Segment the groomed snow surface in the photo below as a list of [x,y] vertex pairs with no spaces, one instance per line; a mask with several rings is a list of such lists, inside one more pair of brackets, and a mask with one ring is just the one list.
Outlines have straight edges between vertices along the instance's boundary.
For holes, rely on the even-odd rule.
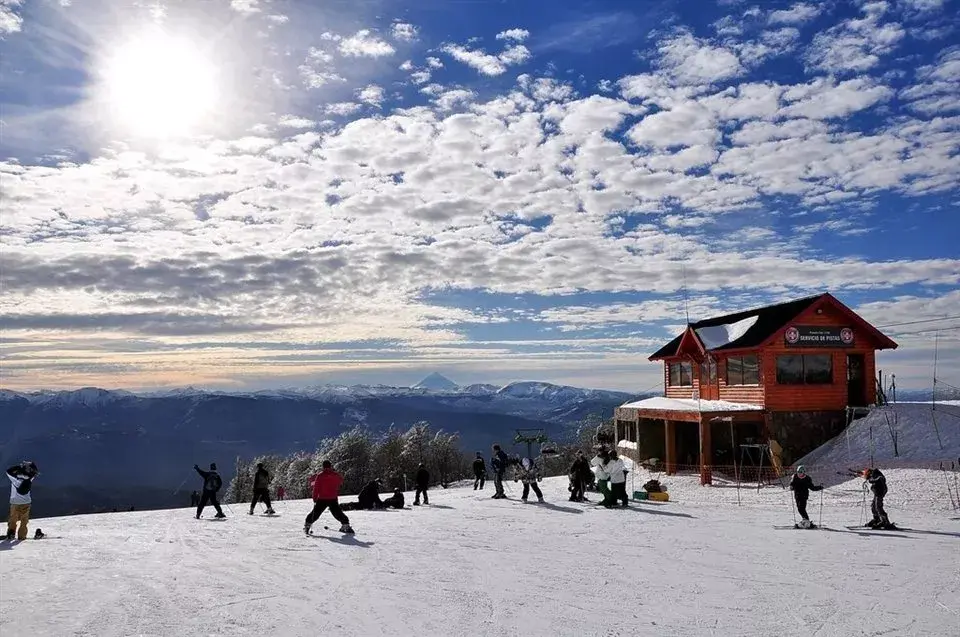
[[[774,530],[773,525],[793,524],[791,498],[780,486],[742,488],[737,506],[737,489],[719,479],[716,487],[699,488],[694,475],[663,477],[673,502],[632,502],[630,510],[612,510],[567,501],[566,478],[549,479],[541,483],[549,504],[520,503],[518,483],[508,482],[510,500],[490,500],[491,485],[479,493],[468,487],[431,490],[431,505],[399,511],[349,512],[358,535],[347,538],[322,526],[338,527],[327,512],[315,526],[316,537],[305,537],[301,529],[310,501],[277,502],[278,517],[247,516],[246,505],[233,505],[227,520],[194,519],[191,510],[120,513],[34,520],[50,539],[2,545],[0,552],[0,634],[42,636],[216,635],[351,636],[532,636],[699,635],[746,636],[957,635],[960,624],[960,513],[951,509],[940,472],[906,469],[888,471],[891,492],[886,504],[892,519],[910,532],[854,532],[843,527],[861,522],[862,480],[852,478],[825,491],[822,521],[830,531]],[[627,482],[636,490],[651,475],[641,470]],[[813,493],[809,509],[815,522],[819,516],[819,493]]]

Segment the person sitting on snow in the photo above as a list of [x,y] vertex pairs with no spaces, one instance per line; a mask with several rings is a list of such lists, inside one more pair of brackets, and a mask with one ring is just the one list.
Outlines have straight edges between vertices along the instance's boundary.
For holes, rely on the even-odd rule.
[[806,473],[804,465],[799,465],[796,469],[795,473],[791,480],[789,487],[794,493],[797,510],[802,519],[800,526],[804,528],[815,528],[815,524],[811,523],[806,510],[806,506],[810,491],[822,491],[823,485],[814,485],[811,477]]
[[383,508],[390,508],[403,509],[405,504],[405,499],[402,491],[400,488],[396,488],[392,496],[383,500]]
[[543,495],[537,483],[540,479],[539,469],[533,461],[529,458],[523,458],[521,462],[515,465],[516,469],[515,481],[522,481],[523,485],[522,500],[527,502],[531,487],[541,504],[544,502]]
[[871,505],[871,511],[874,518],[864,526],[872,528],[883,529],[896,529],[895,525],[889,521],[887,514],[884,509],[883,502],[884,498],[888,491],[886,479],[880,470],[876,468],[865,468],[861,474],[870,485],[873,495],[873,499]]

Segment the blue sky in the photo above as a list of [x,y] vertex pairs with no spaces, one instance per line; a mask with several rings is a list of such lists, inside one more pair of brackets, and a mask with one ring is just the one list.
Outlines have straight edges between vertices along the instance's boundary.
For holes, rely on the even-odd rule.
[[2,384],[7,387],[278,387],[332,382],[413,383],[435,370],[463,384],[533,379],[636,391],[657,386],[660,371],[645,358],[691,320],[829,290],[901,343],[899,351],[881,354],[880,365],[904,387],[929,387],[936,339],[941,380],[960,384],[960,0],[831,1],[823,3],[653,0],[574,2],[430,0],[390,2],[0,0],[0,285]]

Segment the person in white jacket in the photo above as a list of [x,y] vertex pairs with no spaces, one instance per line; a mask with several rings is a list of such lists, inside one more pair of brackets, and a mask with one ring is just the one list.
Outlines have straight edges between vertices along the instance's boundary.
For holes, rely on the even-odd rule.
[[11,467],[7,470],[7,476],[11,483],[10,510],[7,528],[6,540],[11,540],[15,537],[21,541],[27,539],[29,518],[32,501],[31,493],[32,483],[38,473],[36,465],[31,462],[24,462],[19,465]]
[[602,494],[603,499],[600,504],[607,505],[611,500],[612,495],[609,486],[610,476],[606,471],[605,466],[609,460],[609,453],[605,448],[601,448],[596,456],[592,459],[591,463],[596,479],[597,489]]
[[609,456],[609,460],[604,466],[604,471],[610,476],[611,490],[611,497],[602,504],[608,508],[614,506],[619,500],[624,507],[629,506],[629,501],[626,490],[626,475],[627,471],[623,462],[619,457],[615,450],[611,450]]

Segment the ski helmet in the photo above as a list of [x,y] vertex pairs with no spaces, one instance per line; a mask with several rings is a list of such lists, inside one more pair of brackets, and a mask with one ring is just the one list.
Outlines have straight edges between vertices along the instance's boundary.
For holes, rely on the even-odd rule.
[[802,465],[798,465],[796,469],[796,473],[802,475],[806,473],[805,470],[805,466],[801,464]]

